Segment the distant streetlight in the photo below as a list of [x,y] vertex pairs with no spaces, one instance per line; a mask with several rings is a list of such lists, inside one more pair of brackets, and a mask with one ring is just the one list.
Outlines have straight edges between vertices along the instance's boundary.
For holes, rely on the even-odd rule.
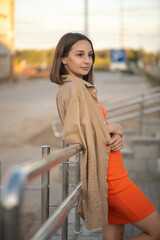
[[88,0],[84,0],[84,31],[85,35],[88,35]]
[[119,19],[120,27],[120,32],[119,37],[120,35],[119,40],[120,38],[119,45],[120,43],[120,48],[125,49],[127,49],[128,41],[128,32],[126,28],[124,26],[124,8],[123,4],[124,6],[124,1],[122,0],[120,0],[120,15]]
[[123,41],[124,38],[123,37],[124,31],[123,33],[124,27],[124,21],[123,16],[124,18],[123,13],[123,0],[120,0],[120,48],[123,48],[124,47],[123,44],[124,46]]

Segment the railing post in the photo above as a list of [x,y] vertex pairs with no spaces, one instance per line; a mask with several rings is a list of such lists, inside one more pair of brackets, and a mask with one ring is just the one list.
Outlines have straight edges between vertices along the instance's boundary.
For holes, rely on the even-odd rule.
[[1,183],[2,175],[1,177],[2,171],[1,169],[2,165],[0,160],[0,198],[1,200],[1,195],[2,187]]
[[[80,171],[81,157],[82,152],[78,152],[80,153],[76,153],[78,154],[76,155],[78,159],[78,161],[76,165],[76,184],[78,185],[80,181]],[[75,229],[74,233],[79,234],[80,232],[80,217],[77,213],[77,212],[78,204],[75,210]]]
[[[63,167],[62,180],[62,201],[63,201],[67,198],[68,194],[68,190],[69,178],[69,165],[67,163],[63,163]],[[67,216],[62,225],[62,240],[68,240],[68,216]],[[63,140],[63,148],[68,146],[68,144],[66,144]]]
[[142,96],[142,101],[140,101],[140,107],[139,112],[140,110],[139,121],[139,136],[142,136],[142,132],[143,118],[144,104],[144,96],[142,93],[141,98]]
[[[41,182],[42,189],[41,192],[41,224],[42,224],[46,221],[49,216],[49,178],[50,176],[49,171],[48,171],[43,174],[42,173]],[[49,154],[50,154],[50,146],[46,145],[42,146],[42,157],[44,157]]]
[[1,195],[0,216],[0,239],[7,240],[11,240],[9,239],[15,240],[20,239],[19,236],[19,225],[20,223],[19,218],[20,206],[22,195],[22,191],[24,186],[25,180],[26,177],[24,172],[19,168],[15,167],[11,173],[8,172],[3,179],[3,189]]
[[[1,173],[2,175],[1,169],[2,165],[1,164],[1,160],[0,163],[0,186],[1,184],[1,180],[2,178]],[[1,188],[0,191],[1,193]]]

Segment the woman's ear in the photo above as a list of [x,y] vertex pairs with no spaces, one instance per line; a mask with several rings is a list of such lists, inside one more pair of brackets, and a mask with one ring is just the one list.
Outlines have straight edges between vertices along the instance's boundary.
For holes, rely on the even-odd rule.
[[66,57],[63,57],[61,61],[63,63],[61,64],[66,64],[67,62]]

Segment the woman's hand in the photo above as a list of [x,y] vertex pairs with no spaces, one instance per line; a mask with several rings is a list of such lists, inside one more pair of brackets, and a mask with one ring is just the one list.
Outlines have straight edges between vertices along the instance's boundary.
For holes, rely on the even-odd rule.
[[110,143],[109,141],[109,145],[111,145],[111,151],[117,151],[122,149],[123,147],[123,142],[122,137],[118,134],[113,134]]
[[107,125],[109,133],[115,134],[119,134],[122,138],[123,133],[123,129],[121,125],[122,124],[116,123],[107,123]]

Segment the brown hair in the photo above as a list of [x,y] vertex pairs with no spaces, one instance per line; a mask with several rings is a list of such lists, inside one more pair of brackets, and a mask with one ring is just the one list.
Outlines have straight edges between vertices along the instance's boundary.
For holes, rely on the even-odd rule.
[[[68,55],[73,45],[80,40],[88,40],[91,45],[93,53],[92,58],[94,64],[95,56],[95,55],[92,43],[90,39],[84,35],[80,33],[74,33],[70,32],[72,33],[67,33],[64,35],[62,37],[59,41],[56,48],[54,56],[51,70],[50,75],[50,80],[55,83],[58,84],[63,84],[63,79],[62,75],[67,75],[68,73],[65,67],[61,61],[63,57],[69,56]],[[93,63],[92,66],[88,74],[84,76],[83,75],[83,79],[87,81],[92,84],[93,84]]]

